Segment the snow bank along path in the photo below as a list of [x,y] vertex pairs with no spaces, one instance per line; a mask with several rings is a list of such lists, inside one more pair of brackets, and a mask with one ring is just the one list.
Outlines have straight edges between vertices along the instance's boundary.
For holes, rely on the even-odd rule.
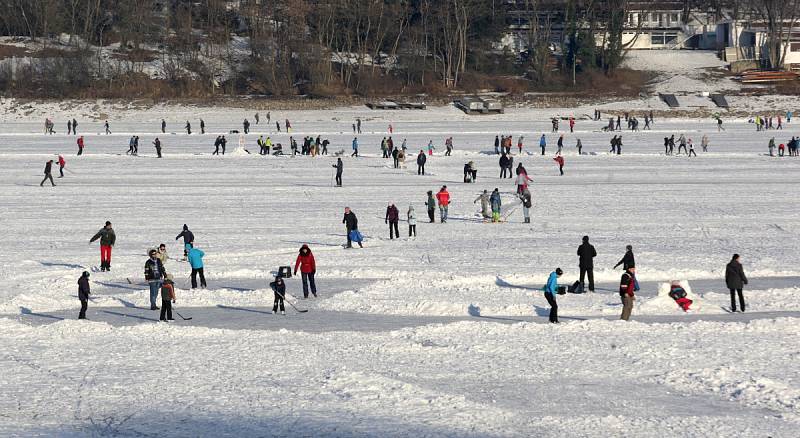
[[[150,144],[163,114],[171,114],[170,125],[202,113],[210,133],[238,129],[245,112],[169,107],[167,111],[118,111],[110,118],[114,136],[95,135],[101,124],[82,120],[81,129],[88,131],[86,156],[74,157],[74,137],[40,135],[41,120],[8,116],[0,137],[0,218],[5,227],[0,239],[0,313],[78,313],[75,283],[80,272],[98,264],[98,247],[86,243],[106,219],[113,222],[118,238],[110,273],[92,273],[98,307],[145,306],[145,287],[118,288],[126,277],[141,278],[146,250],[164,241],[174,257],[181,251],[173,239],[184,223],[189,224],[206,256],[209,291],[186,291],[187,264],[170,261],[166,267],[178,277],[179,310],[212,306],[255,307],[272,303],[266,283],[270,271],[292,262],[301,243],[309,243],[316,254],[322,288],[314,309],[372,314],[463,317],[478,308],[482,316],[532,316],[547,306],[538,290],[552,269],[562,266],[567,284],[577,277],[575,249],[585,233],[597,248],[596,278],[608,290],[591,296],[566,296],[561,303],[563,315],[609,317],[619,312],[613,289],[621,271],[611,269],[629,243],[635,247],[640,279],[647,284],[633,316],[679,318],[679,309],[654,303],[658,282],[687,278],[703,301],[700,314],[722,314],[728,299],[721,277],[731,253],[739,252],[751,278],[747,309],[756,312],[796,311],[797,284],[768,280],[796,275],[798,159],[765,158],[766,142],[775,132],[755,133],[747,123],[726,123],[728,131],[717,134],[711,120],[657,120],[654,132],[624,133],[623,156],[606,155],[609,134],[597,131],[600,123],[579,121],[577,134],[566,134],[567,176],[559,177],[551,156],[556,138],[549,135],[548,157],[539,157],[535,142],[549,127],[545,112],[523,111],[470,119],[447,108],[415,113],[373,113],[358,109],[272,115],[293,120],[295,138],[320,133],[332,141],[331,151],[349,150],[352,118],[362,115],[367,133],[359,137],[363,159],[345,159],[344,188],[331,188],[332,159],[258,157],[241,153],[211,158],[213,136],[163,135],[165,159],[154,159]],[[124,327],[66,321],[36,327],[11,319],[2,319],[3,391],[13,395],[0,406],[0,431],[21,434],[80,434],[351,435],[515,436],[546,435],[759,435],[788,436],[797,426],[796,317],[776,320],[653,324],[566,320],[560,327],[470,321],[381,332],[304,333],[302,329],[278,331],[160,326],[150,323]],[[533,224],[523,224],[519,211],[505,224],[482,224],[473,201],[481,189],[500,188],[506,204],[512,203],[513,182],[499,179],[491,142],[500,133],[525,136],[528,154],[518,157],[533,177]],[[413,151],[433,139],[437,149],[423,178],[411,167],[395,171],[377,147],[391,121],[396,145],[406,137]],[[413,203],[420,218],[417,239],[388,240],[382,215],[391,200],[404,212]],[[711,152],[692,159],[661,156],[663,136],[682,131],[699,143],[703,131],[711,136]],[[449,224],[424,224],[424,193],[446,184],[453,197]],[[343,250],[342,208],[352,206],[368,239],[363,250]],[[69,171],[56,188],[38,187],[45,159],[64,152]],[[460,183],[463,164],[471,159],[478,165],[478,184]],[[140,157],[124,157],[130,132],[140,134]],[[453,157],[442,157],[444,137],[453,135],[456,148]],[[170,430],[162,406],[181,406]],[[575,156],[574,143],[579,136],[590,155]],[[299,296],[299,280],[289,281],[290,294]],[[257,151],[253,133],[246,138],[251,151]],[[231,135],[228,150],[236,149],[237,137]],[[272,137],[286,145],[287,134]],[[780,137],[793,135],[792,124]]]

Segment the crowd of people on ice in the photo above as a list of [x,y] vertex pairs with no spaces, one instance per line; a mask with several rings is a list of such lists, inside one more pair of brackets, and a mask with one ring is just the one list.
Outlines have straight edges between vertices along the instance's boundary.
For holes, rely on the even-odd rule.
[[[521,205],[524,223],[530,223],[531,193],[528,185],[532,181],[522,163],[518,163],[514,172],[513,135],[496,135],[494,142],[494,152],[499,155],[500,179],[513,178],[516,186],[515,201],[504,207],[500,189],[483,190],[472,203],[480,203],[480,215],[485,221],[502,222]],[[161,244],[158,248],[150,250],[144,266],[144,277],[150,289],[150,309],[161,310],[160,320],[172,320],[171,304],[175,302],[174,278],[166,269],[168,258],[165,245]],[[593,259],[598,254],[585,235],[577,253],[579,260],[579,281],[569,287],[559,286],[558,281],[564,273],[561,268],[554,270],[543,288],[545,299],[551,305],[550,322],[558,323],[557,295],[568,292],[579,293],[586,291],[584,278],[588,278],[588,292],[594,292]],[[624,272],[621,277],[619,291],[623,308],[621,318],[630,319],[636,292],[639,288],[632,248],[628,246],[626,253],[615,267],[622,265]],[[193,288],[206,287],[203,258],[205,253],[194,246],[194,234],[185,226],[176,239],[184,238],[184,259],[191,266],[190,281]],[[301,270],[304,298],[317,295],[314,277],[316,266],[310,246],[302,245],[293,271]],[[731,310],[736,311],[736,296],[738,295],[741,311],[745,308],[742,290],[747,281],[738,256],[734,255],[726,270],[726,283],[731,293]],[[438,208],[440,223],[447,223],[451,196],[444,184],[436,193],[428,190],[425,204],[429,221],[433,223]],[[288,140],[292,155],[327,156],[330,142],[318,136],[304,136],[301,147],[291,135]],[[389,134],[380,141],[381,158],[393,160],[393,168],[404,168],[409,147],[406,138],[398,146]],[[117,238],[108,222],[89,242],[100,240],[101,256],[100,271],[111,271],[111,250]],[[664,138],[665,155],[697,156],[692,139],[681,133],[676,141],[674,134]],[[364,237],[360,232],[355,212],[346,206],[342,220],[346,234],[345,248],[352,248],[353,242],[363,248]],[[285,313],[286,284],[281,274],[269,285],[274,293],[273,312]],[[564,134],[559,134],[559,117],[552,117],[552,132],[558,135],[553,159],[558,166],[560,175],[564,175]],[[400,209],[393,203],[388,204],[384,218],[389,230],[389,240],[399,238]],[[281,143],[273,143],[270,135],[261,134],[256,141],[260,155],[278,155],[284,153]],[[630,131],[638,131],[638,118],[625,113],[610,119],[605,131],[620,131],[624,119]],[[417,175],[425,175],[425,165],[436,149],[431,139],[416,155]],[[689,312],[692,302],[679,284],[672,284],[669,294],[681,309]],[[81,304],[80,318],[85,318],[89,290],[89,272],[84,272],[78,281]],[[759,130],[782,129],[784,123],[779,115],[773,129],[773,117],[756,116],[753,121]],[[409,237],[417,237],[417,217],[413,203],[405,211]],[[464,164],[464,183],[476,183],[478,170],[474,160]],[[334,165],[336,186],[341,188],[343,172],[342,150],[336,153],[337,161]],[[616,134],[610,140],[610,154],[622,155],[622,135]],[[218,135],[214,143],[215,149],[212,155],[225,154],[227,140],[225,135]],[[138,156],[139,136],[133,135],[129,141],[127,155]],[[53,186],[52,170],[53,160],[48,160],[42,185],[49,180]],[[793,138],[788,142],[789,156],[797,156],[799,139]],[[454,146],[453,136],[444,140],[445,156],[451,156]],[[515,153],[524,156],[524,136],[518,136]],[[538,143],[542,155],[546,155],[547,135],[542,133]],[[357,136],[352,139],[352,157],[359,157],[359,140]],[[68,133],[77,135],[78,121],[68,120]],[[644,115],[645,129],[650,129],[654,118],[652,112]],[[247,153],[244,135],[232,129],[230,134],[239,134],[239,146]],[[355,135],[362,133],[362,120],[358,118],[352,127]],[[708,152],[709,138],[703,134],[700,144],[703,152]],[[161,157],[161,142],[157,136],[153,141],[157,156]],[[66,163],[64,157],[59,155],[58,163],[61,179]],[[574,116],[567,119],[570,133],[574,133],[576,122]],[[45,132],[53,135],[53,122],[47,118]],[[80,156],[83,152],[85,139],[82,135],[77,141]],[[250,121],[244,118],[243,133],[250,133]],[[770,156],[774,155],[775,141],[773,137],[768,145]],[[583,146],[580,138],[575,138],[577,151],[581,155]],[[285,133],[291,133],[291,122],[286,118],[284,125]],[[161,120],[161,133],[167,133],[166,120]],[[191,124],[188,120],[185,126],[187,135],[192,135]],[[784,155],[784,143],[777,146],[779,157]],[[201,135],[205,133],[205,122],[200,118]],[[111,133],[107,120],[104,126],[107,135]],[[595,111],[595,120],[601,120],[601,112]],[[254,117],[256,125],[261,121],[257,112]],[[271,115],[268,111],[265,122],[270,123]],[[388,130],[392,135],[394,128],[390,123]],[[280,122],[276,122],[276,129],[281,132]],[[160,293],[161,307],[156,303]],[[717,117],[719,130],[722,121]],[[791,120],[791,111],[785,119]]]

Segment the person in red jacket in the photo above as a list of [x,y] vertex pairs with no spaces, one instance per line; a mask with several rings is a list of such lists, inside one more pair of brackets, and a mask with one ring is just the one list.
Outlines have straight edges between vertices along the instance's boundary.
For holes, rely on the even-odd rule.
[[557,155],[554,159],[559,166],[560,175],[563,176],[564,174],[563,170],[564,164],[564,160],[563,156],[559,155]]
[[59,155],[58,158],[58,162],[60,175],[59,178],[63,178],[64,177],[64,173],[63,170],[65,166],[66,163],[65,160],[62,155]]
[[315,298],[317,295],[314,276],[316,271],[315,259],[308,245],[303,244],[300,249],[296,261],[294,269],[294,275],[297,274],[298,267],[300,268],[302,280],[304,299],[308,298],[308,286],[310,282],[311,292]]
[[77,139],[78,151],[77,155],[82,155],[84,147],[84,138],[85,137],[81,136]]
[[447,190],[447,186],[445,184],[436,195],[440,211],[441,223],[447,222],[448,213],[448,209],[450,201],[450,195]]
[[630,318],[633,308],[635,285],[636,278],[635,277],[636,268],[633,266],[629,266],[625,273],[621,277],[620,287],[619,291],[623,307],[621,319],[626,321]]

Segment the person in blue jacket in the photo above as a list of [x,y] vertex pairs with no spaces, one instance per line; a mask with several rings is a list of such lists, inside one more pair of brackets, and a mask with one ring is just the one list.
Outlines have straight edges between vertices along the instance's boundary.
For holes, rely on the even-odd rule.
[[549,315],[549,322],[555,324],[559,323],[557,314],[558,310],[558,304],[557,306],[556,296],[558,292],[558,277],[559,279],[564,272],[560,268],[556,268],[556,270],[550,274],[546,285],[544,289],[544,295],[551,308]]
[[205,289],[207,285],[204,276],[204,267],[202,258],[205,255],[203,251],[195,247],[191,247],[188,252],[188,261],[192,269],[191,274],[191,281],[192,289],[197,288],[197,276],[199,273],[201,287]]
[[351,158],[353,156],[358,157],[358,141],[357,137],[353,139],[352,143],[352,147],[353,153],[351,154]]
[[541,149],[541,155],[545,155],[546,145],[546,137],[543,133],[540,139],[539,145]]
[[498,188],[495,188],[490,197],[490,201],[492,213],[492,222],[500,222],[501,207],[502,203]]

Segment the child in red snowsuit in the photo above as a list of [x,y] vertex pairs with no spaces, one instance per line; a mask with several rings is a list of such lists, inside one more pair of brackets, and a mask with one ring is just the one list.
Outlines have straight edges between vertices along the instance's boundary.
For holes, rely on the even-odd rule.
[[690,307],[693,301],[687,297],[686,291],[678,284],[672,284],[670,289],[669,296],[675,300],[678,306],[686,312],[690,310]]

